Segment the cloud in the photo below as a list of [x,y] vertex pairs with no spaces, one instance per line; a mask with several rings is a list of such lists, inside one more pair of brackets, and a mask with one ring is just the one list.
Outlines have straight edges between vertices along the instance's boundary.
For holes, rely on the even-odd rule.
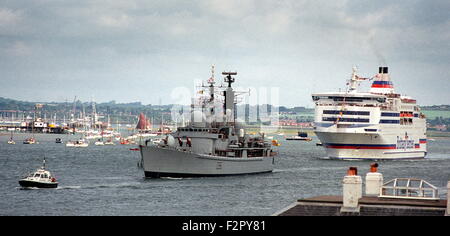
[[13,43],[5,50],[7,54],[14,56],[28,56],[32,54],[32,48],[28,45],[25,43],[21,41],[17,41]]
[[17,32],[21,30],[19,24],[22,22],[23,18],[23,12],[20,10],[14,10],[9,8],[1,7],[0,8],[0,36],[13,35],[17,34]]
[[17,24],[20,21],[22,13],[19,11],[15,11],[11,9],[5,8],[0,8],[0,26],[11,25]]
[[97,23],[102,26],[113,27],[125,27],[129,26],[132,22],[132,21],[131,17],[125,14],[121,14],[117,15],[104,15],[99,17]]
[[[337,90],[344,85],[353,64],[370,74],[381,64],[400,67],[390,70],[408,73],[407,64],[424,67],[432,64],[434,69],[427,74],[430,84],[440,84],[436,77],[449,72],[450,55],[443,49],[450,48],[450,21],[448,13],[450,9],[448,1],[401,1],[299,0],[274,1],[268,0],[195,0],[191,1],[169,0],[162,1],[126,0],[30,1],[4,1],[0,9],[0,69],[5,79],[14,79],[21,83],[27,83],[39,77],[43,84],[58,80],[61,84],[79,82],[72,93],[103,94],[97,98],[104,101],[136,98],[140,96],[148,103],[157,103],[160,97],[167,97],[171,87],[186,86],[190,88],[194,79],[208,78],[210,64],[215,64],[218,70],[224,69],[239,70],[239,85],[250,87],[255,85],[280,87],[281,104],[310,104],[309,93],[330,90]],[[5,96],[15,96],[20,88],[3,86],[0,91]],[[418,75],[408,74],[409,86],[420,88],[420,79]],[[31,94],[39,98],[53,96],[55,89],[47,92],[43,86],[39,93]],[[449,97],[442,91],[438,97]],[[420,94],[418,89],[409,94]],[[427,96],[426,100],[433,104],[432,99]],[[107,97],[114,92],[116,97]]]
[[207,12],[218,17],[225,17],[229,19],[240,19],[254,13],[254,9],[258,7],[258,2],[253,0],[242,1],[238,0],[230,0],[226,1],[218,0],[212,0],[208,1],[199,1],[200,4],[204,9]]

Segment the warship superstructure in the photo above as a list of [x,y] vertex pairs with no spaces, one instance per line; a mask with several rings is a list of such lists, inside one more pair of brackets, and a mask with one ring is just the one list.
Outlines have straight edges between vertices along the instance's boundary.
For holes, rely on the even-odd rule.
[[274,160],[277,152],[273,150],[271,143],[265,140],[264,134],[249,135],[236,118],[236,110],[237,98],[240,93],[233,90],[232,85],[238,72],[223,72],[225,85],[216,86],[214,71],[211,77],[199,92],[204,95],[192,104],[190,124],[180,127],[174,132],[164,136],[160,143],[155,144],[148,142],[144,145],[140,145],[141,163],[146,177],[158,178],[163,177],[187,177],[236,175],[272,172],[274,168]]
[[[312,98],[315,103],[315,119],[314,126],[315,132],[322,143],[329,158],[342,159],[407,159],[424,158],[427,152],[426,123],[425,115],[421,113],[415,99],[396,93],[388,72],[388,67],[380,67],[378,72],[373,78],[365,78],[357,75],[355,67],[347,88],[345,92],[336,92],[312,94]],[[358,87],[361,81],[373,81],[369,92],[359,92]]]

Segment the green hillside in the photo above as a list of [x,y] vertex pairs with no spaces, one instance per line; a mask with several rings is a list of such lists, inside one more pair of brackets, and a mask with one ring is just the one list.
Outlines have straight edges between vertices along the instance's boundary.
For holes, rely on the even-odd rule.
[[437,118],[442,117],[443,119],[450,118],[450,110],[422,110],[422,111],[426,116],[428,120],[433,120]]

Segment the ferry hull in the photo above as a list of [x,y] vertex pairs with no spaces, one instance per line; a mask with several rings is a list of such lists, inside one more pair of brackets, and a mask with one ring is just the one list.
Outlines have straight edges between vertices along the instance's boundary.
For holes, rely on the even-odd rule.
[[399,141],[398,136],[394,135],[366,134],[337,133],[316,132],[316,134],[322,143],[327,155],[331,159],[358,160],[385,160],[408,159],[420,159],[426,157],[426,139],[418,136],[409,138],[410,145],[402,145],[398,142],[404,142],[404,140]]
[[228,157],[223,157],[197,154],[184,152],[167,148],[162,148],[155,146],[140,146],[140,148],[145,176],[150,178],[169,177],[205,177],[222,176],[237,175],[254,174],[272,172],[274,167],[274,156],[264,157],[240,158]]

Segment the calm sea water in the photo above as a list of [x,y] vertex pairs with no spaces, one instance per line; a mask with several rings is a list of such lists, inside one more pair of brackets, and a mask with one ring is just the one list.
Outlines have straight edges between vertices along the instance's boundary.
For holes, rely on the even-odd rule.
[[[125,145],[107,146],[96,146],[92,144],[86,148],[66,148],[64,144],[57,144],[53,141],[59,136],[65,141],[74,136],[41,134],[35,136],[40,143],[35,145],[23,145],[22,140],[29,136],[23,135],[15,135],[16,145],[7,145],[8,135],[0,136],[0,215],[180,215],[204,215],[235,216],[271,215],[301,198],[319,195],[340,195],[342,190],[341,181],[349,166],[358,166],[359,174],[364,176],[369,169],[370,161],[340,161],[323,159],[325,153],[323,149],[315,145],[316,139],[311,142],[283,141],[282,137],[278,137],[282,144],[274,172],[267,174],[225,177],[172,179],[145,179],[142,170],[137,167],[139,152],[128,150],[134,146]],[[441,198],[446,198],[446,185],[450,178],[450,139],[438,139],[428,142],[429,154],[426,159],[420,160],[385,161],[379,162],[385,181],[398,177],[415,177],[424,179],[438,187]],[[22,190],[17,182],[24,175],[39,168],[45,155],[48,169],[57,177],[60,184],[57,189],[42,189]]]

